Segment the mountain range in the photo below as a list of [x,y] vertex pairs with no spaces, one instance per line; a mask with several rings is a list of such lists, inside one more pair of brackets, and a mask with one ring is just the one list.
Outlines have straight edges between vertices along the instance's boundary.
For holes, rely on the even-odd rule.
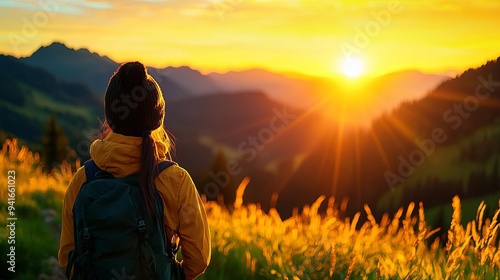
[[[340,82],[294,74],[281,74],[258,69],[236,72],[203,74],[189,67],[147,68],[163,89],[167,105],[166,126],[176,138],[176,160],[191,173],[201,193],[210,182],[217,181],[213,176],[227,169],[226,161],[241,168],[232,176],[231,185],[220,191],[233,190],[244,175],[252,178],[244,197],[245,202],[259,202],[265,210],[274,204],[283,216],[289,216],[292,209],[312,202],[321,194],[350,198],[349,211],[360,211],[364,202],[376,206],[374,212],[391,211],[413,199],[420,199],[434,208],[449,201],[454,194],[474,197],[495,192],[499,152],[494,143],[500,138],[497,85],[494,81],[500,81],[500,61],[496,60],[452,78],[446,76],[425,74],[413,70],[390,74],[373,79],[361,87],[374,108],[366,116],[373,119],[368,128],[345,127],[328,116],[328,112],[335,109],[335,90],[341,87]],[[0,97],[0,106],[6,114],[0,123],[2,129],[33,144],[37,143],[49,115],[55,113],[70,139],[71,145],[75,150],[87,130],[98,127],[103,115],[102,102],[108,79],[120,64],[104,56],[82,49],[71,49],[59,42],[39,49],[27,58],[0,56],[0,81],[4,85]],[[435,148],[422,151],[422,143],[428,143],[439,127],[447,141],[433,143]],[[482,84],[480,91],[489,97],[481,100],[474,94]],[[271,129],[278,118],[283,124],[282,129]],[[324,103],[324,95],[333,95],[331,102]],[[279,193],[277,202],[271,202],[272,193]],[[422,152],[425,156],[410,167]],[[400,174],[405,167],[410,174]]]
[[[306,109],[323,99],[326,94],[330,98],[335,96],[334,92],[339,90],[338,81],[292,73],[288,75],[257,69],[235,72],[202,74],[198,71],[186,66],[159,68],[148,67],[149,72],[166,92],[165,97],[168,101],[175,101],[186,97],[222,93],[231,93],[249,91],[262,91],[271,99],[288,106],[302,109]],[[85,49],[71,49],[61,43],[55,42],[47,46],[42,46],[30,56],[20,59],[28,65],[41,68],[64,81],[78,83],[85,85],[98,97],[102,98],[109,78],[120,64],[106,57]],[[415,70],[409,70],[381,76],[371,80],[365,87],[371,88],[372,98],[378,102],[371,111],[370,118],[395,107],[402,101],[423,97],[428,91],[450,77],[441,75],[425,74]],[[398,91],[402,85],[411,90],[402,94]]]

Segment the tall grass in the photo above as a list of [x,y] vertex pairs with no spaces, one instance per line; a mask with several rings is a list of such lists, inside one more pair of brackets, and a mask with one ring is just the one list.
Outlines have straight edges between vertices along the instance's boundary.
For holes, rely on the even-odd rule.
[[[61,171],[50,175],[43,173],[41,169],[39,155],[31,152],[25,147],[19,147],[16,139],[5,141],[0,152],[0,200],[0,260],[2,264],[0,274],[0,279],[36,279],[40,273],[49,273],[49,267],[45,264],[49,257],[57,256],[58,244],[58,234],[60,222],[60,216],[63,194],[67,184],[72,177],[71,168],[67,165],[62,165]],[[16,189],[15,206],[16,227],[15,244],[8,244],[7,239],[9,231],[6,226],[8,222],[7,201],[8,193],[7,189],[8,173],[11,170],[15,171],[15,183]],[[15,273],[7,271],[7,255],[11,245],[15,245],[16,261]],[[50,220],[44,220],[43,211],[56,213]]]
[[[266,213],[256,204],[241,205],[242,185],[234,209],[229,210],[213,202],[206,203],[213,244],[211,265],[200,279],[419,279],[500,279],[500,256],[498,244],[499,210],[491,219],[484,217],[485,203],[480,204],[476,214],[476,219],[463,226],[460,200],[457,196],[452,200],[453,214],[446,241],[440,241],[426,224],[423,204],[411,204],[391,216],[385,215],[377,222],[366,204],[364,213],[358,213],[352,217],[343,218],[332,198],[320,197],[312,206],[305,206],[301,214],[294,214],[290,219],[282,220],[274,208]],[[16,208],[19,221],[17,229],[17,261],[25,276],[17,279],[27,279],[45,270],[42,260],[57,253],[57,237],[50,223],[43,222],[39,212],[47,207],[60,213],[63,194],[73,174],[69,166],[63,163],[61,171],[50,175],[41,172],[39,156],[30,152],[25,147],[19,148],[16,141],[6,140],[0,153],[1,182],[7,182],[7,170],[16,170],[17,199]],[[0,246],[3,264],[7,248],[6,239],[6,189],[0,191],[0,204],[2,208],[0,219]],[[317,212],[322,203],[327,203],[327,211],[323,215]],[[0,274],[2,279],[9,279],[4,268]],[[366,222],[359,224],[361,215],[366,215]],[[60,217],[56,217],[56,223],[60,223]]]

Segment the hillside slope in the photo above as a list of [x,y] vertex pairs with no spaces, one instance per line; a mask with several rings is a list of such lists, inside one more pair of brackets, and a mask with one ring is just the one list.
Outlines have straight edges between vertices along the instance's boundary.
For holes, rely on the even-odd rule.
[[0,106],[3,116],[0,120],[0,126],[3,130],[34,144],[38,143],[40,138],[43,134],[43,128],[51,114],[55,114],[57,119],[68,135],[72,147],[76,147],[76,142],[84,137],[85,129],[98,126],[98,117],[102,115],[101,110],[102,104],[95,96],[91,94],[89,89],[83,85],[59,80],[49,73],[41,69],[28,66],[13,57],[0,55],[0,83],[2,87],[0,94]]

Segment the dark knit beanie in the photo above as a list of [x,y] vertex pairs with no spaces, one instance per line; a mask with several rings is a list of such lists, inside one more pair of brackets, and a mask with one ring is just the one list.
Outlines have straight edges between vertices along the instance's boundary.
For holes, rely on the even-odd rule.
[[113,132],[129,136],[142,136],[144,132],[148,132],[156,129],[163,125],[165,113],[165,104],[160,87],[151,75],[149,75],[145,66],[139,62],[129,62],[121,65],[110,79],[105,95],[105,112],[106,120]]

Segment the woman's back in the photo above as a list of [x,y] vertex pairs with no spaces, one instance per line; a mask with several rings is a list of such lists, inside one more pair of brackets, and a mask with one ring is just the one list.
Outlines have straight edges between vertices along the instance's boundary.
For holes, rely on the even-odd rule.
[[[164,108],[164,101],[158,86],[147,73],[141,78],[137,78],[137,68],[133,71],[120,71],[121,66],[111,79],[106,95],[106,119],[110,122],[111,128],[102,139],[95,140],[90,149],[91,158],[99,168],[110,173],[115,177],[120,178],[133,174],[139,174],[140,181],[139,187],[145,208],[151,211],[151,193],[155,185],[163,199],[164,209],[163,218],[165,222],[166,232],[169,239],[175,234],[179,237],[187,279],[192,279],[203,272],[207,266],[210,259],[210,238],[206,216],[203,205],[196,189],[187,171],[177,165],[172,166],[157,174],[156,164],[161,161],[166,160],[169,154],[170,142],[163,128]],[[62,228],[59,260],[62,266],[66,266],[69,252],[75,247],[72,209],[80,189],[86,180],[85,171],[83,167],[78,170],[70,184],[64,199]],[[117,107],[122,101],[130,106],[127,110]],[[129,100],[135,96],[135,104],[124,100]],[[152,94],[156,96],[146,98],[144,94]],[[126,76],[131,74],[135,75],[133,80]],[[117,92],[109,93],[113,89],[117,89]],[[160,213],[149,213],[154,216]],[[135,68],[141,66],[136,64]]]

